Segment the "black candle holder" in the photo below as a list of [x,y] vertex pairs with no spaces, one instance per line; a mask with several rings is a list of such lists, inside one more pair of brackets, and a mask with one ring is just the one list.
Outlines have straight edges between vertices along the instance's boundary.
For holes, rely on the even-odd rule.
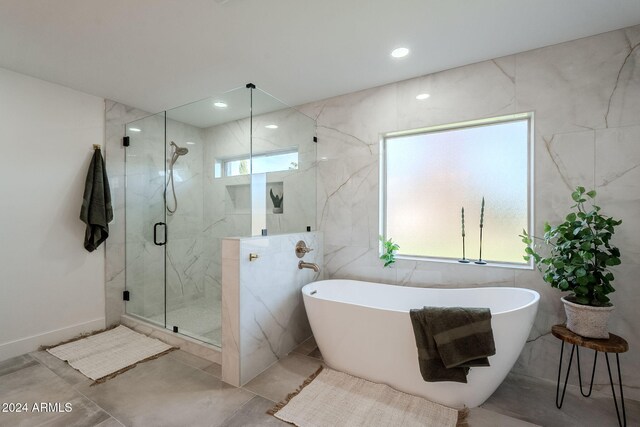
[[480,240],[479,257],[478,261],[475,261],[475,264],[482,265],[488,264],[486,262],[482,260],[482,251],[483,229],[483,225],[484,213],[485,201],[483,196],[482,201],[481,209],[480,228]]
[[475,264],[482,265],[483,265],[487,264],[487,262],[482,260],[482,245],[483,231],[483,227],[481,224],[480,229],[480,247],[479,258],[476,262],[475,260]]
[[462,243],[463,255],[462,259],[459,259],[458,262],[463,263],[470,263],[470,260],[466,259],[465,252],[465,234],[462,234]]
[[463,255],[462,259],[459,259],[458,262],[463,263],[470,263],[470,261],[466,259],[465,250],[465,238],[464,217],[464,208],[463,206],[461,211],[462,225],[462,245]]

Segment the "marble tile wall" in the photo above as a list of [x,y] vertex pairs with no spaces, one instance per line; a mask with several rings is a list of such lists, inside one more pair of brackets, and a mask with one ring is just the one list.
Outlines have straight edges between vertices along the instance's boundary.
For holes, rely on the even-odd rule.
[[222,238],[236,236],[249,236],[251,231],[251,217],[250,206],[247,202],[250,198],[250,176],[243,176],[215,179],[214,174],[214,167],[216,159],[221,158],[244,157],[250,155],[249,121],[238,120],[229,123],[211,127],[204,130],[205,134],[204,159],[206,165],[205,169],[204,216],[203,237],[208,242],[205,254],[207,261],[205,276],[206,289],[211,293],[210,298],[220,301],[222,297]]
[[[316,144],[312,141],[315,134],[315,121],[291,107],[271,113],[260,115],[253,118],[253,144],[252,149],[254,154],[297,148],[298,152],[297,169],[267,173],[267,186],[265,190],[267,201],[267,209],[266,224],[270,234],[291,233],[305,231],[307,226],[311,226],[315,231],[316,225]],[[283,214],[273,214],[273,203],[268,195],[272,187],[275,194],[284,194]],[[278,123],[278,129],[270,129],[265,126],[274,123]]]
[[139,129],[139,132],[127,131],[130,136],[130,145],[126,150],[126,192],[125,196],[126,216],[126,286],[130,293],[130,301],[126,303],[126,312],[148,317],[161,314],[164,309],[164,247],[154,245],[153,237],[153,224],[166,221],[163,200],[165,159],[164,152],[164,138],[165,122],[164,113],[146,117],[127,125],[130,128]]
[[122,138],[125,132],[125,124],[146,117],[149,113],[106,99],[105,120],[105,162],[107,163],[114,215],[113,221],[109,224],[110,234],[105,243],[106,247],[106,264],[105,268],[106,282],[106,322],[107,326],[118,324],[121,316],[125,311],[125,306],[122,297],[122,293],[125,289],[125,178],[125,149],[122,145]]
[[[175,215],[166,215],[169,243],[166,248],[167,322],[188,330],[191,325],[180,324],[179,314],[196,300],[205,301],[207,316],[213,312],[213,319],[207,319],[205,330],[210,332],[220,328],[221,278],[222,265],[221,242],[224,236],[249,236],[251,232],[251,216],[249,175],[219,179],[214,177],[215,160],[248,155],[251,151],[250,120],[244,119],[204,129],[167,118],[166,123],[166,139],[190,150],[188,154],[179,158],[174,167],[175,185],[179,208]],[[160,141],[164,140],[165,122],[164,114],[151,116],[147,113],[110,101],[107,105],[107,153],[116,209],[111,238],[107,245],[107,308],[109,325],[117,323],[125,310],[121,295],[126,286],[124,266],[127,261],[127,288],[133,293],[127,307],[127,312],[164,322],[164,248],[153,245],[153,230],[149,225],[165,220],[163,200],[165,157]],[[270,234],[305,230],[307,225],[316,228],[315,188],[316,162],[314,137],[315,121],[289,107],[253,118],[254,152],[265,152],[298,147],[299,155],[298,169],[268,174],[267,184],[287,193],[284,214],[273,214],[268,200],[267,226]],[[139,119],[136,126],[145,129],[140,133],[131,133],[132,145],[127,152],[127,190],[128,212],[126,237],[124,222],[125,151],[121,141],[126,124]],[[278,123],[279,129],[266,129],[265,124]],[[173,201],[170,193],[167,199],[172,207]],[[125,262],[125,240],[128,244]],[[268,185],[263,197],[268,197]]]
[[[168,239],[166,263],[167,299],[167,308],[168,312],[190,305],[194,300],[204,298],[207,292],[204,275],[208,260],[204,254],[207,243],[202,234],[204,227],[204,203],[203,199],[204,185],[204,130],[194,126],[168,119],[166,124],[167,142],[174,141],[178,146],[190,150],[187,154],[178,158],[174,165],[175,190],[178,202],[178,208],[174,214],[167,213]],[[173,197],[167,189],[167,204],[173,209]],[[180,321],[168,317],[167,321]]]
[[[296,243],[301,240],[315,250],[303,256],[305,261],[323,265],[323,238],[321,232],[306,232],[274,236],[233,239],[224,239],[223,244],[223,380],[237,386],[245,384],[311,336],[311,331],[306,314],[300,290],[305,284],[322,278],[322,269],[318,274],[308,269],[299,270],[297,266],[299,260],[294,251]],[[252,261],[248,260],[251,252],[259,257]]]
[[[206,253],[207,264],[205,277],[207,289],[211,289],[219,298],[221,286],[222,238],[234,236],[250,236],[252,232],[251,199],[251,176],[242,176],[215,178],[214,173],[215,161],[248,156],[252,150],[256,154],[277,151],[297,147],[299,153],[298,170],[267,173],[267,188],[262,190],[267,203],[266,226],[270,235],[304,231],[308,225],[316,230],[316,151],[315,144],[312,139],[315,133],[315,121],[290,107],[277,111],[253,117],[253,147],[251,143],[251,122],[247,119],[238,120],[205,129],[205,180],[204,203],[205,207],[203,235],[207,242]],[[283,205],[285,211],[281,214],[272,213],[273,204],[268,194],[272,187],[277,194],[286,193]],[[278,123],[278,129],[267,129],[265,125]]]
[[[640,25],[578,40],[479,63],[304,105],[299,109],[317,120],[318,162],[317,220],[325,242],[325,268],[328,278],[354,278],[396,285],[454,287],[499,285],[533,288],[542,294],[539,312],[528,343],[514,370],[523,374],[552,379],[557,375],[558,341],[550,335],[550,326],[565,321],[559,293],[545,284],[537,271],[401,260],[393,268],[383,269],[378,257],[379,137],[386,132],[529,111],[535,112],[535,227],[539,234],[545,221],[555,222],[563,218],[571,204],[570,193],[575,186],[595,187],[604,213],[624,219],[614,241],[622,251],[622,265],[614,268],[616,293],[611,296],[616,307],[609,329],[629,340],[631,352],[622,356],[623,372],[630,396],[639,397],[640,377],[640,359],[635,352],[640,346],[639,315],[640,291],[634,280],[640,273],[640,71]],[[432,96],[420,102],[414,97],[424,91]],[[597,381],[606,382],[606,370],[598,374]]]
[[[119,322],[125,310],[121,292],[125,289],[125,262],[128,269],[128,288],[133,294],[127,310],[132,313],[149,318],[162,315],[164,311],[164,250],[153,244],[153,229],[149,226],[165,219],[163,194],[165,182],[165,152],[162,144],[165,134],[164,114],[154,116],[112,101],[107,101],[106,120],[106,153],[114,203],[114,220],[110,227],[111,234],[107,242],[106,286],[107,290],[107,323],[111,325]],[[189,153],[179,158],[174,167],[175,188],[180,209],[173,215],[167,215],[168,235],[171,245],[167,246],[167,310],[177,309],[205,295],[204,273],[205,269],[203,226],[203,140],[204,132],[199,128],[168,119],[166,123],[166,139],[189,149]],[[132,144],[126,153],[122,143],[126,124],[138,120],[136,126],[143,128],[141,133],[129,132]],[[125,154],[127,157],[127,200],[128,204],[127,233],[125,237]],[[125,241],[128,245],[125,260]]]

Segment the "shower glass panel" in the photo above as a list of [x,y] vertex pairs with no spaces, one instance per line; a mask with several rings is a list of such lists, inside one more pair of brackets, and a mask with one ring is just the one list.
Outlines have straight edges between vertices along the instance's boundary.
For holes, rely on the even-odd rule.
[[163,195],[165,182],[165,113],[160,113],[126,124],[125,133],[129,137],[130,145],[126,150],[125,164],[126,176],[126,194],[125,198],[126,214],[126,288],[129,293],[129,300],[126,305],[127,313],[144,318],[158,325],[165,326],[165,287],[164,283],[165,269],[165,246],[161,245],[165,238],[166,227],[162,224],[166,223],[165,203]]
[[253,220],[252,235],[260,235],[263,228],[266,228],[269,235],[306,231],[308,226],[315,231],[316,211],[316,144],[314,140],[316,129],[316,121],[288,106],[262,90],[256,88],[253,92],[252,107],[252,172]]
[[265,229],[271,234],[305,231],[308,225],[315,230],[315,121],[258,89],[241,88],[180,107],[127,124],[126,129],[131,144],[126,148],[126,287],[130,295],[126,307],[127,314],[216,346],[221,346],[221,322],[222,238],[258,235]]
[[[221,243],[224,237],[249,235],[249,209],[235,198],[242,192],[236,190],[244,185],[248,187],[248,177],[216,179],[214,175],[217,158],[250,157],[250,141],[248,124],[244,130],[238,121],[247,121],[250,114],[250,92],[243,88],[167,111],[166,135],[168,147],[173,143],[178,147],[189,151],[178,158],[173,166],[173,176],[177,205],[175,213],[167,212],[168,243],[166,250],[166,326],[170,329],[177,327],[182,334],[219,346],[221,342]],[[174,199],[172,188],[167,188],[167,207],[172,209]]]

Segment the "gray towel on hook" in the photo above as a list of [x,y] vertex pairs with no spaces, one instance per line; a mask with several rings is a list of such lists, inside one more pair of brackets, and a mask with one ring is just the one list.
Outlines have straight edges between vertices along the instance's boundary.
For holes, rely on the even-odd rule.
[[109,232],[108,224],[113,218],[113,214],[109,184],[104,162],[100,148],[94,149],[94,154],[89,167],[85,183],[85,187],[80,215],[80,219],[86,224],[86,229],[84,242],[84,246],[87,251],[92,252],[103,242],[108,238]]
[[489,308],[433,307],[425,307],[418,310],[410,310],[410,315],[417,347],[420,370],[425,381],[452,381],[466,383],[466,376],[470,367],[479,366],[489,366],[488,356],[495,355],[495,347],[491,324],[491,314]]

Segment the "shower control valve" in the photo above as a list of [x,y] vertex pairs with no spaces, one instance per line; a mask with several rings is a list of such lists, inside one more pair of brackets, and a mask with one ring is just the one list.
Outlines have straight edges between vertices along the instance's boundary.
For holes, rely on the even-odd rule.
[[297,242],[295,249],[295,253],[298,258],[302,258],[305,254],[314,250],[311,248],[307,247],[305,242],[301,240]]

